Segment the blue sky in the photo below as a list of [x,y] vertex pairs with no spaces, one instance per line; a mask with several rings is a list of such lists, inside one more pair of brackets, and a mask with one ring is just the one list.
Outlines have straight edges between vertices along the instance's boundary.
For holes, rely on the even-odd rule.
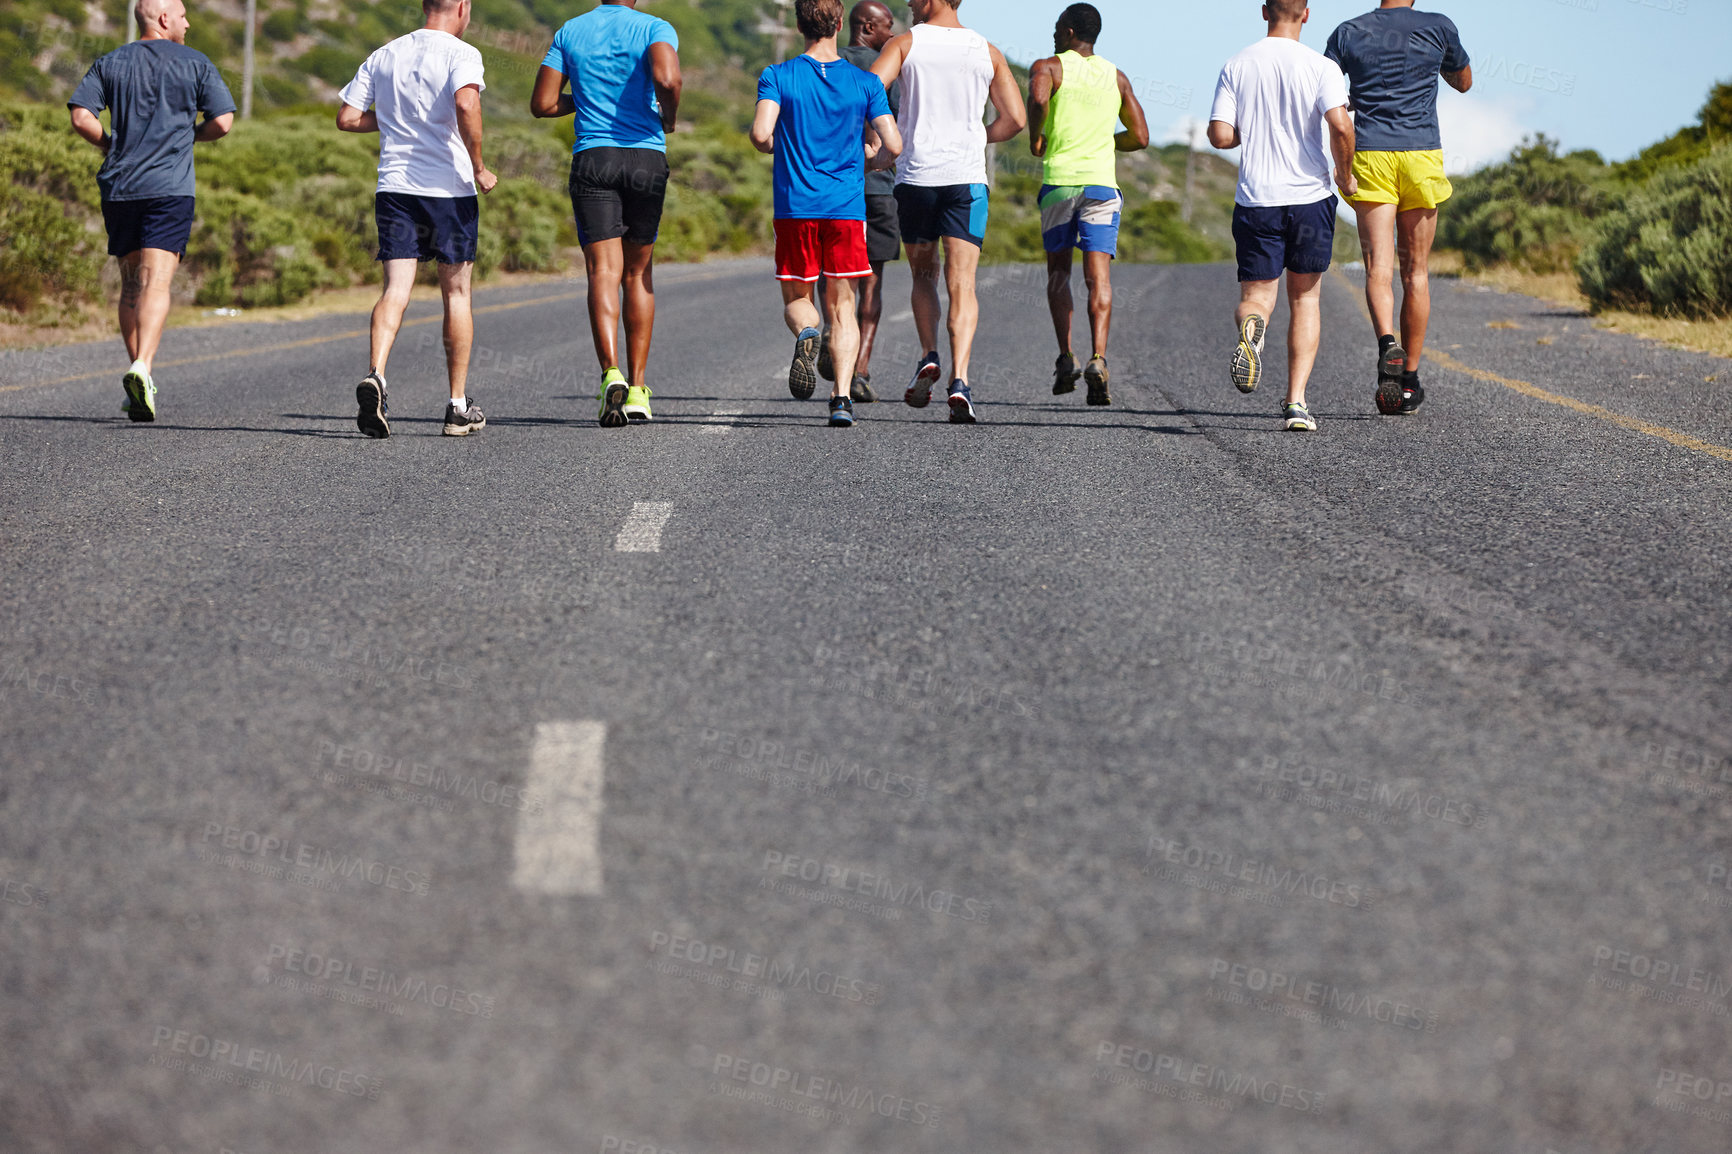
[[[1624,159],[1694,120],[1714,81],[1732,78],[1732,0],[1449,0],[1433,4],[1421,0],[1420,8],[1445,12],[1456,21],[1474,63],[1477,86],[1465,97],[1445,89],[1440,102],[1448,165],[1460,173],[1502,158],[1524,135],[1542,131],[1571,148],[1595,148],[1609,159]],[[1189,118],[1206,118],[1221,63],[1264,33],[1258,0],[1093,0],[1106,22],[1099,50],[1134,79],[1157,139],[1182,139]],[[1051,25],[1068,0],[972,0],[960,10],[964,18],[1021,63],[1051,52]],[[1317,0],[1303,40],[1320,51],[1336,23],[1374,7],[1376,0]]]

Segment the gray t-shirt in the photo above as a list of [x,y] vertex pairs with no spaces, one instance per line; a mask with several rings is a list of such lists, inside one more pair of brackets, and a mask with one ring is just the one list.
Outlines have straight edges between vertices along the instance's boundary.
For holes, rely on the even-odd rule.
[[[892,168],[881,172],[869,172],[866,177],[866,196],[895,196],[896,170]],[[847,46],[839,49],[839,55],[863,70],[869,71],[881,53],[877,50],[863,46]],[[899,114],[901,99],[901,80],[897,79],[888,90],[889,103],[893,115]]]
[[111,111],[112,145],[97,177],[104,200],[119,201],[195,195],[193,151],[198,112],[212,118],[236,111],[235,104],[215,65],[203,53],[164,38],[131,42],[95,61],[67,104],[99,114],[105,108]]

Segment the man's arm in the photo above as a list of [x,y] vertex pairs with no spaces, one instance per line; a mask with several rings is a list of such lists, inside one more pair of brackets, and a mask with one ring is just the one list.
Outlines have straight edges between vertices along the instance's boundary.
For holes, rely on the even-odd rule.
[[205,120],[197,126],[194,136],[196,142],[213,142],[228,134],[234,121],[234,113],[230,112],[213,117],[207,116]]
[[755,118],[749,134],[754,147],[760,152],[766,154],[773,154],[775,131],[780,111],[780,104],[772,100],[760,99],[757,104]]
[[868,171],[880,171],[892,168],[903,151],[904,145],[895,117],[891,115],[883,115],[873,120],[868,131],[867,149]]
[[106,156],[112,144],[112,140],[105,131],[97,114],[85,107],[72,107],[71,112],[71,123],[74,131],[89,143],[97,148]]
[[1148,148],[1150,143],[1150,133],[1144,110],[1135,94],[1130,80],[1121,70],[1118,74],[1118,85],[1121,98],[1120,121],[1128,127],[1115,136],[1115,149],[1121,152],[1132,152]]
[[994,75],[989,95],[998,117],[987,129],[987,140],[989,144],[1001,143],[1012,139],[1027,126],[1028,116],[1019,87],[1004,57],[996,46],[991,46]]
[[375,111],[358,109],[345,103],[339,109],[336,123],[339,130],[354,133],[369,133],[378,131],[377,117]]
[[1055,56],[1036,61],[1031,69],[1027,112],[1029,125],[1031,153],[1037,157],[1044,157],[1047,149],[1045,126],[1052,96],[1063,84],[1062,66]]
[[455,97],[459,133],[468,152],[473,168],[475,185],[482,194],[490,193],[498,182],[498,178],[486,168],[482,158],[483,123],[479,88],[474,85],[466,85],[458,90]]
[[575,114],[575,105],[573,98],[563,91],[566,81],[565,74],[554,68],[544,64],[538,72],[532,94],[530,105],[532,116],[539,118],[559,118]]
[[652,78],[661,112],[664,133],[674,133],[676,126],[677,112],[683,89],[683,79],[677,51],[673,45],[665,42],[658,42],[651,45],[649,52]]
[[1356,135],[1353,117],[1345,105],[1327,111],[1325,118],[1330,137],[1331,149],[1335,162],[1335,183],[1345,197],[1351,199],[1357,196],[1359,189],[1353,171],[1356,148]]
[[912,33],[905,33],[894,38],[887,43],[870,70],[879,77],[887,90],[899,77],[912,43]]
[[1241,143],[1238,131],[1235,125],[1219,120],[1211,120],[1208,126],[1207,137],[1212,147],[1224,151],[1239,147]]
[[1443,73],[1443,78],[1452,88],[1461,93],[1467,93],[1473,85],[1473,78],[1472,67],[1469,65],[1454,73]]

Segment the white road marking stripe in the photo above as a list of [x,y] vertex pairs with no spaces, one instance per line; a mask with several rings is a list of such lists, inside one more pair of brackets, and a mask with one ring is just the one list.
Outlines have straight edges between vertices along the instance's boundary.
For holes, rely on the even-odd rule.
[[725,434],[732,431],[733,418],[743,415],[743,410],[733,409],[721,409],[713,412],[711,416],[719,418],[728,418],[723,421],[707,423],[700,428],[700,433],[709,434]]
[[541,723],[537,727],[525,793],[543,806],[538,814],[533,808],[520,810],[516,837],[513,885],[522,891],[560,896],[599,895],[604,891],[598,840],[603,799],[605,723],[595,721]]
[[633,510],[617,536],[615,550],[621,552],[661,552],[661,535],[672,514],[674,506],[672,502],[641,502],[635,502]]
[[912,310],[904,310],[888,318],[889,323],[899,323],[911,320],[915,317]]

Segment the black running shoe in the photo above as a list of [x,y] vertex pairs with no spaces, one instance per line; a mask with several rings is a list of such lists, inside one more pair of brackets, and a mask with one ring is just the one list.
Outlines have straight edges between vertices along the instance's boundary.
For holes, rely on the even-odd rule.
[[829,402],[829,426],[834,427],[852,427],[854,420],[853,406],[849,397],[843,396],[833,396]]
[[1111,380],[1106,356],[1097,354],[1088,363],[1083,375],[1087,386],[1087,404],[1093,406],[1107,406],[1112,404],[1109,386]]
[[1410,415],[1418,410],[1425,400],[1425,391],[1416,372],[1405,374],[1402,383],[1402,401],[1398,411],[1401,415]]
[[376,370],[370,372],[356,388],[356,396],[358,405],[357,424],[360,431],[370,438],[383,439],[390,437],[386,382]]
[[835,371],[831,343],[831,331],[826,328],[822,334],[822,342],[817,361],[817,372],[823,380],[835,383]]
[[463,413],[458,413],[453,403],[448,403],[445,415],[442,433],[446,436],[467,436],[486,427],[486,418],[481,409],[471,401]]
[[824,343],[822,333],[816,328],[807,328],[800,333],[796,341],[795,352],[789,371],[788,384],[791,395],[798,400],[809,400],[814,394],[818,378],[817,363],[820,349]]
[[864,404],[875,403],[877,399],[874,391],[871,386],[869,373],[857,372],[853,378],[850,389],[850,396],[852,401],[857,404]]
[[1380,343],[1378,366],[1378,385],[1374,400],[1378,411],[1384,415],[1396,415],[1400,412],[1403,399],[1403,382],[1406,371],[1406,352],[1397,340],[1385,337]]
[[975,424],[977,419],[972,405],[971,392],[967,384],[959,379],[952,382],[948,399],[948,405],[950,412],[949,421],[953,424]]
[[1074,391],[1078,381],[1083,376],[1082,371],[1078,369],[1075,356],[1070,352],[1063,352],[1057,359],[1055,363],[1052,394],[1056,396],[1068,394]]

